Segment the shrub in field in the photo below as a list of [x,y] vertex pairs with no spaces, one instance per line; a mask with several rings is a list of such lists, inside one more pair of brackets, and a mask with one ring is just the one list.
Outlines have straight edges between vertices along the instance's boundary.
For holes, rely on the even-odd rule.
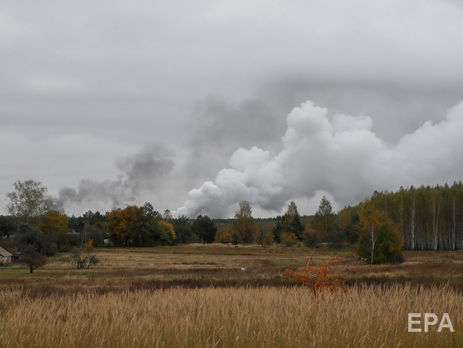
[[75,233],[67,233],[65,234],[61,234],[57,236],[56,241],[58,251],[62,252],[67,251],[69,251],[74,247],[80,246],[82,242],[82,238],[80,234]]
[[305,246],[310,247],[314,247],[316,246],[318,242],[318,237],[315,228],[313,228],[310,224],[306,224],[304,233],[303,234],[303,242]]
[[272,245],[274,241],[274,236],[272,232],[273,231],[266,231],[262,229],[259,229],[259,233],[257,237],[257,243],[261,245],[263,247],[267,247]]
[[288,232],[282,232],[280,238],[281,242],[284,246],[289,247],[295,245],[298,241],[297,236],[296,238],[295,234]]
[[232,244],[234,245],[238,245],[240,242],[240,238],[238,234],[234,232],[232,235]]
[[86,247],[88,251],[93,250],[94,246],[93,244],[93,240],[91,239],[86,243]]
[[232,233],[229,227],[224,227],[220,229],[216,233],[214,241],[217,243],[225,243],[223,244],[231,243],[232,241]]
[[74,247],[71,258],[71,262],[76,265],[77,269],[88,269],[92,266],[98,264],[99,260],[96,255],[90,255],[82,256],[79,249]]
[[305,258],[306,264],[304,272],[295,272],[286,268],[283,274],[283,278],[286,280],[298,283],[306,286],[312,289],[315,294],[317,294],[321,291],[328,290],[333,291],[339,289],[343,282],[341,279],[335,278],[333,277],[336,272],[336,267],[335,263],[341,259],[338,256],[329,258],[321,263],[321,264],[315,267],[312,263],[312,257]]

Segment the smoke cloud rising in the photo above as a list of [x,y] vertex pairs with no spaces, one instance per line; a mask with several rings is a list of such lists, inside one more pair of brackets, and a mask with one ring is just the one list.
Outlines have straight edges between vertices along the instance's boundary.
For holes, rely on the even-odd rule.
[[120,172],[118,178],[114,180],[107,179],[100,181],[89,179],[82,179],[76,188],[66,187],[62,188],[54,199],[54,204],[56,208],[74,208],[85,205],[88,209],[89,206],[103,207],[110,205],[113,209],[135,201],[141,193],[148,191],[153,191],[158,187],[160,180],[166,177],[171,171],[174,165],[171,152],[164,147],[158,145],[147,147],[137,154],[120,158],[116,162],[116,166]]
[[259,147],[238,148],[230,158],[229,167],[220,170],[213,181],[206,181],[198,188],[191,190],[184,205],[177,210],[177,214],[196,215],[203,212],[215,217],[231,216],[239,201],[246,199],[263,211],[279,212],[291,198],[309,199],[320,196],[320,192],[330,193],[339,206],[360,201],[376,190],[397,189],[401,186],[450,183],[461,178],[463,166],[462,156],[463,140],[463,102],[450,109],[444,119],[438,123],[426,122],[416,130],[403,136],[394,144],[387,143],[373,131],[373,120],[368,116],[354,116],[342,114],[329,115],[328,110],[314,105],[310,100],[290,111],[287,117],[287,129],[281,140],[282,149],[275,155]]

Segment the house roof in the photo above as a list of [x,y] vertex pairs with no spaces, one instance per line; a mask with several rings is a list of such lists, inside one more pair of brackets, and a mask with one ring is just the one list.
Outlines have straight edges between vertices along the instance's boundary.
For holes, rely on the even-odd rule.
[[10,257],[13,255],[4,249],[5,248],[0,247],[0,256],[6,257]]

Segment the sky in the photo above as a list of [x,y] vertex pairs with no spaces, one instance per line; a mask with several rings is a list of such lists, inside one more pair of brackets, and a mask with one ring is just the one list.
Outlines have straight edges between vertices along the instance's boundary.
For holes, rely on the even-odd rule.
[[12,190],[15,180],[33,179],[43,183],[59,208],[72,215],[91,210],[104,210],[151,201],[156,209],[194,216],[201,213],[217,217],[232,216],[240,200],[250,200],[256,217],[279,215],[293,199],[302,214],[312,214],[325,194],[337,209],[359,202],[376,190],[395,190],[401,186],[426,184],[433,185],[463,179],[462,136],[463,120],[463,3],[455,0],[305,1],[229,1],[213,0],[183,1],[58,1],[24,2],[3,0],[0,5],[0,209],[6,206],[6,193]]

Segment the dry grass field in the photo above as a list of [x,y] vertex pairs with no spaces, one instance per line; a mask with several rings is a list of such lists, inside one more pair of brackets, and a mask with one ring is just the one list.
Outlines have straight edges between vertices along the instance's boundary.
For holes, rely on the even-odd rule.
[[[174,288],[162,290],[109,293],[103,294],[89,293],[64,296],[29,297],[18,291],[0,293],[2,320],[0,334],[1,346],[16,347],[252,347],[276,346],[281,347],[426,347],[460,346],[463,341],[463,295],[447,287],[425,288],[396,285],[387,288],[379,286],[352,287],[343,292],[316,297],[304,288],[215,288],[193,289]],[[407,333],[407,312],[449,312],[456,333],[437,333],[435,328],[428,333]]]
[[[101,261],[94,269],[77,270],[68,263],[69,254],[59,254],[31,275],[25,266],[13,265],[0,268],[0,345],[8,347],[89,347],[150,346],[195,347],[254,347],[267,346],[290,347],[312,346],[323,347],[416,347],[461,346],[463,339],[463,252],[405,252],[406,263],[398,265],[366,265],[355,257],[353,250],[340,250],[292,248],[274,248],[188,245],[184,246],[130,249],[98,249],[93,251]],[[316,264],[336,253],[342,259],[338,266],[339,275],[346,283],[342,290],[316,297],[306,288],[289,284],[281,278],[284,268],[302,269],[304,256],[313,255]],[[428,333],[407,333],[407,312],[434,312],[439,315],[448,311],[455,329],[455,333],[437,333],[434,328]]]

